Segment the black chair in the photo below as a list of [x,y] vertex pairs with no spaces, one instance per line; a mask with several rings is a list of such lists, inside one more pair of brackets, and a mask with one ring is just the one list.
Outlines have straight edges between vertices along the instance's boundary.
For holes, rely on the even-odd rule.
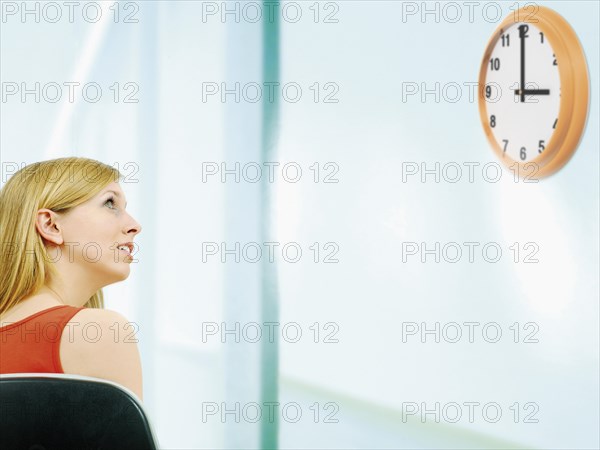
[[158,444],[141,403],[136,395],[124,387],[106,380],[78,375],[36,373],[0,374],[0,450],[120,450],[156,450]]

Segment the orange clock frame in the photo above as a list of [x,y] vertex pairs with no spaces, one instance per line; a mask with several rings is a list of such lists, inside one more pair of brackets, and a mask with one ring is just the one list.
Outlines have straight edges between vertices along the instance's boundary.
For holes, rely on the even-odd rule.
[[[499,159],[508,167],[519,165],[517,175],[522,176],[530,175],[534,178],[546,177],[561,169],[571,158],[578,146],[585,130],[589,108],[589,79],[587,62],[583,48],[574,30],[564,18],[552,9],[537,5],[530,5],[513,12],[503,20],[489,40],[485,50],[479,73],[479,109],[481,121],[488,140]],[[484,94],[488,61],[503,31],[515,23],[531,23],[543,32],[552,47],[557,61],[561,88],[559,113],[556,128],[543,152],[530,161],[526,162],[518,161],[506,156],[499,144],[495,139],[488,121],[487,104]]]

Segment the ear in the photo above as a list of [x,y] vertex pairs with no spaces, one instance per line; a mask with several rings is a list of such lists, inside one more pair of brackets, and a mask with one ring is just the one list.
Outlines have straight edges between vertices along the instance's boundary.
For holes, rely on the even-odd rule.
[[37,213],[35,225],[38,232],[44,239],[60,246],[64,241],[61,228],[58,222],[58,214],[49,209],[40,209]]

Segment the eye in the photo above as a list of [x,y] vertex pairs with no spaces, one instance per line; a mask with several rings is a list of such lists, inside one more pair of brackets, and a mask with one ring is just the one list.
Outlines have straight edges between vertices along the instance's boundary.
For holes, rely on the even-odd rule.
[[109,204],[109,203],[113,205],[114,206],[109,206],[110,209],[118,209],[114,207],[115,201],[114,202],[114,197],[110,197],[110,198],[106,200],[105,205]]

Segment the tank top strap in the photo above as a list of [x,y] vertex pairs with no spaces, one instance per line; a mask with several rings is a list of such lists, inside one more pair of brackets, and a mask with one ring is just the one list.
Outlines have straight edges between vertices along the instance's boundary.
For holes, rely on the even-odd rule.
[[[57,333],[52,345],[52,357],[54,365],[58,373],[64,373],[59,354],[61,337],[64,333],[64,329],[67,324],[80,310],[85,309],[84,307],[74,307],[66,304],[64,307],[59,307],[52,310],[43,315],[43,322],[47,324],[52,324],[56,326]],[[74,337],[74,333],[77,329],[81,330],[75,325],[72,330],[70,327],[67,331],[69,333],[68,339],[71,343]]]
[[55,307],[51,308],[38,312],[44,319],[44,321],[50,321],[58,324],[59,323],[63,325],[67,323],[76,313],[85,308],[86,307],[76,307],[68,305],[62,305]]

